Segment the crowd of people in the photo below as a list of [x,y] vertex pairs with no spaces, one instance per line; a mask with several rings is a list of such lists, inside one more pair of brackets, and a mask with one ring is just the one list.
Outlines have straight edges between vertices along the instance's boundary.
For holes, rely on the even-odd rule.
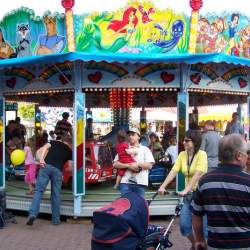
[[[206,121],[202,130],[197,125],[186,131],[183,143],[184,150],[177,154],[177,144],[174,129],[167,127],[161,143],[158,135],[152,131],[148,136],[148,145],[142,140],[143,136],[138,128],[134,127],[129,128],[128,131],[120,130],[117,136],[116,150],[117,154],[114,159],[114,166],[118,171],[115,187],[123,195],[128,192],[133,192],[143,196],[148,185],[148,179],[149,171],[157,161],[164,157],[170,158],[173,166],[163,183],[159,187],[158,192],[161,196],[165,194],[169,185],[181,171],[185,177],[184,189],[178,192],[179,196],[183,197],[183,205],[180,215],[180,232],[191,242],[191,249],[248,249],[250,243],[250,143],[246,141],[243,135],[243,130],[238,120],[238,113],[233,113],[232,120],[227,127],[223,138],[218,134],[212,121]],[[25,179],[29,186],[29,194],[34,194],[30,208],[27,224],[32,226],[39,212],[40,202],[43,194],[49,181],[51,181],[52,224],[56,225],[60,224],[60,194],[62,182],[62,170],[65,162],[72,159],[72,127],[68,120],[69,114],[65,112],[62,120],[57,122],[54,133],[42,133],[39,141],[32,138],[25,140],[26,131],[19,118],[14,121],[10,121],[6,129],[6,154],[10,155],[12,151],[18,148],[25,150],[25,164],[28,170]],[[39,171],[36,170],[39,165]]]
[[32,225],[39,212],[41,198],[47,186],[49,181],[51,181],[51,193],[52,215],[52,224],[56,225],[60,224],[60,195],[62,183],[62,172],[64,164],[69,160],[72,160],[72,126],[68,121],[69,113],[65,112],[62,115],[62,120],[59,120],[56,125],[54,131],[50,131],[49,134],[45,131],[38,130],[36,134],[26,140],[26,130],[24,125],[20,123],[20,118],[18,117],[14,120],[10,120],[6,128],[6,148],[5,159],[7,168],[11,166],[11,153],[16,149],[23,149],[25,153],[25,159],[24,163],[26,171],[25,180],[29,188],[27,195],[33,195],[32,203],[31,203],[27,225]]
[[[180,152],[177,158],[173,157],[174,163],[172,168],[165,180],[158,189],[158,193],[162,195],[167,192],[166,188],[176,177],[179,172],[183,173],[185,177],[185,185],[183,190],[178,192],[179,196],[183,197],[183,206],[180,215],[180,229],[183,236],[187,237],[191,244],[191,249],[249,249],[250,243],[250,143],[247,143],[243,135],[243,130],[238,120],[238,114],[233,112],[232,120],[227,126],[224,137],[221,137],[216,130],[212,121],[206,121],[203,131],[197,126],[185,132],[185,137],[183,141],[184,151]],[[152,167],[158,157],[158,149],[163,148],[154,132],[149,136],[151,140],[149,147],[143,146],[139,142],[141,136],[140,131],[136,128],[131,128],[127,131],[129,144],[126,148],[130,148],[137,149],[137,153],[133,155],[132,161],[123,162],[120,158],[121,153],[118,153],[114,160],[114,168],[125,170],[120,182],[119,188],[122,195],[129,191],[135,192],[140,195],[144,195],[148,184],[148,172]],[[176,145],[176,140],[172,137],[169,141]],[[125,148],[122,154],[127,153]],[[171,152],[169,147],[167,154]],[[133,177],[133,181],[129,180]]]

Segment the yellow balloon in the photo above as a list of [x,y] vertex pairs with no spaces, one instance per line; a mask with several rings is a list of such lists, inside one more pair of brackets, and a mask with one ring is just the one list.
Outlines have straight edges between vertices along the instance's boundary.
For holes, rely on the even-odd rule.
[[17,149],[12,152],[10,157],[11,159],[12,164],[15,166],[21,165],[23,163],[25,159],[25,152],[23,150]]

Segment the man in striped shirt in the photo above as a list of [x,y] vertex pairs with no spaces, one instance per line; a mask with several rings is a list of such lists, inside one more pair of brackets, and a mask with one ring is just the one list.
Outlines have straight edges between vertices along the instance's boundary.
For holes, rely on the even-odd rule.
[[[250,249],[250,175],[242,171],[246,164],[247,158],[247,145],[240,134],[230,134],[221,139],[219,143],[219,157],[220,163],[218,169],[204,175],[200,182],[193,201],[191,205],[193,213],[193,226],[197,248],[199,245],[203,249],[215,250],[220,249],[234,249],[243,250]],[[206,242],[203,236],[202,217],[203,215],[207,215],[208,225],[208,241]]]

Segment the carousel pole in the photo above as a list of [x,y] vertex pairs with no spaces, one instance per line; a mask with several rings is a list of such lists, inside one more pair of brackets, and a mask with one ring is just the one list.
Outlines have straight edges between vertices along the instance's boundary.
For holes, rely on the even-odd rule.
[[190,30],[189,43],[189,47],[188,49],[189,53],[195,53],[196,49],[197,32],[197,28],[199,17],[199,11],[201,8],[203,4],[203,1],[201,0],[190,0],[189,2],[192,9],[190,21]]
[[62,0],[61,3],[65,10],[66,23],[67,37],[68,49],[70,52],[74,52],[75,50],[75,43],[74,28],[73,11],[72,9],[75,3],[75,0]]
[[76,218],[81,215],[82,196],[85,195],[85,158],[84,160],[85,152],[85,126],[86,122],[85,99],[85,93],[82,92],[82,63],[75,60],[73,69],[74,71],[74,85],[75,89],[74,96],[74,121],[75,127],[73,135],[73,184],[74,206],[74,217]]
[[5,98],[3,97],[3,93],[0,93],[0,190],[4,190],[5,188],[5,152],[4,154],[5,150]]
[[[187,90],[187,87],[184,80],[184,66],[181,62],[180,67],[180,91],[177,95],[177,119],[178,123],[177,130],[177,138],[178,152],[184,151],[183,150],[183,142],[185,135],[186,130],[188,130],[189,124],[189,115],[188,111],[189,107],[189,94]],[[185,179],[183,174],[182,173],[178,173],[176,184],[176,189],[177,191],[181,191],[184,189],[185,185]]]
[[6,202],[5,183],[5,99],[3,96],[3,90],[1,90],[0,93],[0,229],[4,227],[5,226],[4,219],[6,206]]
[[[79,62],[74,62],[74,86],[75,90],[74,95],[74,121],[75,127],[73,137],[73,184],[74,206],[74,217],[81,215],[81,209],[82,197],[85,193],[85,158],[84,160],[85,152],[85,136],[84,127],[86,122],[85,101],[85,93],[82,93],[82,64]],[[68,49],[71,53],[75,51],[75,37],[74,32],[73,11],[72,9],[75,3],[75,0],[62,0],[61,3],[65,10],[66,22],[67,37]]]

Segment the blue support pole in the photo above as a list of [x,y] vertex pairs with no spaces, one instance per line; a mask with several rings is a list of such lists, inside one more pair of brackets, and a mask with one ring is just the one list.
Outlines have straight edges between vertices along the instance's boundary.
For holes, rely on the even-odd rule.
[[[189,94],[187,90],[186,85],[184,81],[184,65],[180,63],[180,91],[177,95],[177,122],[178,120],[177,127],[177,134],[178,152],[184,151],[183,150],[183,142],[185,134],[185,132],[188,128],[189,124],[189,116],[188,112],[189,106]],[[183,174],[182,173],[178,173],[176,184],[176,191],[180,191],[184,189],[185,185],[185,179]]]
[[0,98],[0,188],[3,189],[5,188],[5,98],[1,97]]
[[85,94],[81,91],[82,82],[81,84],[82,78],[82,64],[79,62],[74,62],[74,84],[75,88],[74,99],[74,123],[73,146],[73,184],[74,206],[74,216],[76,217],[81,215],[82,196],[85,195],[85,161],[84,157],[85,153],[85,128],[84,130],[86,117],[85,110]]

